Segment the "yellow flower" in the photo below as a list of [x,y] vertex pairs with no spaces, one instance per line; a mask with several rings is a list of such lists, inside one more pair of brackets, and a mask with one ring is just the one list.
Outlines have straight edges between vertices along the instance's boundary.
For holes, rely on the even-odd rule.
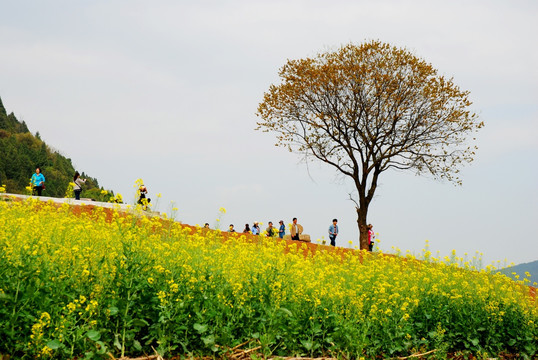
[[52,355],[52,349],[47,346],[44,346],[41,351],[41,355],[45,357],[48,357]]

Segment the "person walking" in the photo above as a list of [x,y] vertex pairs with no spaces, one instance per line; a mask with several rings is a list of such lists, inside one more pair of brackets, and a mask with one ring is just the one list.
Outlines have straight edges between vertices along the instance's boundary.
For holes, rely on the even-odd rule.
[[78,200],[80,200],[80,196],[82,191],[82,186],[86,181],[86,179],[84,179],[80,178],[80,175],[78,171],[76,171],[73,180],[74,185],[73,190],[75,195],[75,199]]
[[372,231],[373,227],[372,224],[368,224],[367,228],[368,230],[368,239],[369,251],[371,252],[373,248],[374,241],[373,240],[375,237],[373,230]]
[[297,223],[297,219],[295,216],[292,221],[291,232],[291,236],[292,240],[300,240],[300,235],[301,235],[303,231],[303,227],[299,224]]
[[280,224],[279,229],[279,233],[278,233],[280,238],[283,239],[283,238],[285,234],[285,226],[283,220],[280,220],[279,223]]
[[330,226],[328,232],[329,230],[330,245],[332,246],[336,246],[336,238],[339,232],[338,226],[337,223],[338,222],[337,219],[333,219],[333,223]]
[[42,195],[42,191],[45,187],[45,178],[41,171],[40,167],[37,167],[34,174],[33,174],[31,178],[32,194],[33,195],[41,196]]
[[250,234],[251,232],[251,230],[249,224],[247,224],[249,223],[245,224],[245,229],[244,227],[243,233],[247,233]]

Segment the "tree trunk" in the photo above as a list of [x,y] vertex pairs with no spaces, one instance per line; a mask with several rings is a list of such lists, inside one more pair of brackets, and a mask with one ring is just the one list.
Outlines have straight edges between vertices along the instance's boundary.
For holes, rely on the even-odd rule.
[[368,240],[367,217],[367,208],[363,206],[364,207],[358,208],[357,209],[357,221],[359,232],[359,239],[360,247],[361,251],[363,249],[368,250],[369,248]]

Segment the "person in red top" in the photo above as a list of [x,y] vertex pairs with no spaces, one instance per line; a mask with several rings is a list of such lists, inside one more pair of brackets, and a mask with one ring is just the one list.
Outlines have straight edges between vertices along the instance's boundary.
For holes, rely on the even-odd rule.
[[373,240],[375,237],[374,233],[372,229],[373,228],[372,224],[368,224],[367,228],[368,230],[368,239],[369,251],[371,252],[373,248],[374,241]]

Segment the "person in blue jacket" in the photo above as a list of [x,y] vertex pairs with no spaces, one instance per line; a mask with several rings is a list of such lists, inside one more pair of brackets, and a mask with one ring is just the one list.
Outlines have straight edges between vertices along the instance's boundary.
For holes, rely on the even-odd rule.
[[251,229],[253,235],[259,235],[260,233],[260,228],[258,223],[256,220],[253,225]]
[[280,220],[279,223],[280,224],[279,231],[279,237],[282,239],[284,237],[285,233],[285,226],[283,220]]
[[338,234],[339,231],[337,223],[337,219],[333,219],[333,224],[330,225],[329,230],[330,245],[333,246],[337,245],[336,244],[336,238]]
[[45,178],[43,174],[41,172],[41,168],[37,167],[35,172],[32,176],[31,178],[32,194],[35,195],[41,196],[42,195],[42,191],[44,188],[45,182]]

